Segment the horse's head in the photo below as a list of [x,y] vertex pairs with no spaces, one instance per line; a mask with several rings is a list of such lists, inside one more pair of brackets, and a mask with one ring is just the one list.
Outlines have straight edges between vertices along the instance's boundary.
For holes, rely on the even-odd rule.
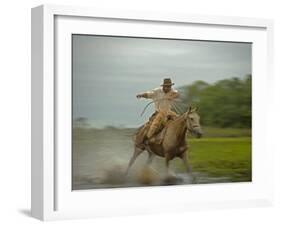
[[189,107],[188,111],[185,114],[186,118],[187,128],[191,133],[193,135],[197,137],[198,138],[200,138],[203,134],[200,123],[200,117],[197,111],[197,108],[195,108]]

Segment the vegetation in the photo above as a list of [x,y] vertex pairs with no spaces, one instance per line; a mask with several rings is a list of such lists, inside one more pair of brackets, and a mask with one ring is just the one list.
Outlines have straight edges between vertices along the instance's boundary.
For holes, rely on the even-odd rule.
[[[251,137],[251,129],[249,128],[224,128],[208,127],[202,126],[203,134],[203,136],[204,138],[209,137],[207,138],[214,137],[221,137],[219,138],[228,137]],[[193,137],[190,135],[189,133],[189,137]]]
[[251,137],[241,137],[239,138],[204,138],[199,140],[191,139],[190,142],[190,160],[194,171],[197,172],[204,173],[212,177],[223,178],[227,181],[231,182],[244,181],[251,181]]
[[236,78],[236,77],[229,79],[221,80],[213,84],[209,84],[203,81],[197,81],[190,85],[186,86],[180,88],[181,92],[183,95],[183,102],[187,105],[195,106],[199,106],[200,110],[201,121],[201,125],[208,126],[225,128],[229,127],[234,128],[251,128],[251,75],[247,75],[244,79]]

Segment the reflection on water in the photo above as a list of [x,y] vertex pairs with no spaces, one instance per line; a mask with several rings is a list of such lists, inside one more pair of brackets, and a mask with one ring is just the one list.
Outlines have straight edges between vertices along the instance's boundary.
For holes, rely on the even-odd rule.
[[[165,163],[163,158],[157,157],[153,160],[151,167],[145,167],[145,163],[148,156],[146,152],[143,152],[137,159],[131,169],[127,177],[123,174],[133,153],[133,144],[132,137],[135,130],[133,129],[116,129],[112,128],[102,129],[79,129],[77,128],[73,130],[73,142],[72,165],[73,169],[72,186],[74,190],[81,189],[107,188],[122,187],[147,186],[154,186],[176,184],[189,184],[193,183],[192,176],[184,172],[181,166],[182,163],[180,159],[171,160],[170,167],[176,176],[170,178],[168,184],[165,175]],[[209,175],[193,172],[197,183],[215,183],[228,181],[228,178],[224,177],[217,178],[207,176]]]

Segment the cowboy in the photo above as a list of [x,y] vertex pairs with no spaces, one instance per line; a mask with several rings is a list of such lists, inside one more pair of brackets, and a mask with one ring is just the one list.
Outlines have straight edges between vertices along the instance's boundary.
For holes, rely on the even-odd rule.
[[171,80],[170,78],[165,78],[161,87],[153,89],[153,90],[140,94],[139,94],[135,97],[140,98],[146,98],[151,99],[154,101],[156,114],[154,113],[155,117],[151,120],[153,120],[149,129],[146,135],[148,139],[152,137],[159,130],[160,126],[164,124],[167,121],[168,117],[173,117],[177,116],[177,114],[171,110],[174,100],[179,97],[179,92],[171,87],[174,85]]

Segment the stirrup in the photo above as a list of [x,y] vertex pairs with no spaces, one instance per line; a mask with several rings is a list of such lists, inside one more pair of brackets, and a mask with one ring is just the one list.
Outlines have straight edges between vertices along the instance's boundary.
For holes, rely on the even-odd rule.
[[143,139],[143,142],[141,142],[145,145],[149,145],[148,144],[149,139],[146,134]]

